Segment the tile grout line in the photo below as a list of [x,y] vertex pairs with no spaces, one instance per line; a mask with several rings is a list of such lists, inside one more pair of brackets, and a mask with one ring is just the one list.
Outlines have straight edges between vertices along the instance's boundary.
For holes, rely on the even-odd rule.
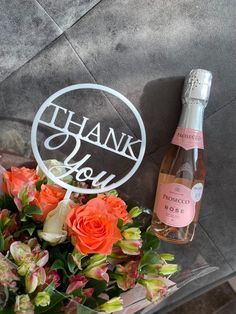
[[[59,35],[53,40],[41,49],[34,55],[28,60],[13,71],[8,75],[1,81],[0,82],[0,86],[8,79],[13,75],[16,73],[27,64],[36,57],[45,49],[46,49],[52,45],[58,39],[64,35],[68,41],[69,41],[66,35],[65,35],[66,29],[64,32],[61,28],[56,22],[48,13],[37,0],[34,0],[36,4],[37,5],[41,8],[50,19],[51,21],[55,23],[55,24],[61,32],[61,34]],[[98,3],[89,10],[79,19],[72,25],[67,29],[69,29],[75,24],[89,12],[99,4],[99,3],[104,0],[100,0]],[[81,61],[82,63],[82,60]]]
[[88,13],[97,7],[103,0],[99,0],[97,3],[86,12],[77,20],[70,26],[65,30],[63,31],[65,32],[72,28],[75,24],[85,17]]
[[65,39],[66,39],[73,51],[79,60],[83,65],[86,69],[89,74],[92,78],[95,83],[97,83],[96,79],[95,78],[91,72],[87,67],[83,61],[82,59],[77,52],[69,39],[68,34],[67,36],[66,32],[64,32]]
[[64,32],[58,24],[46,10],[38,1],[39,0],[34,0],[37,4],[46,14],[50,19],[54,22],[61,32],[62,35],[63,33]]
[[64,33],[71,28],[78,22],[83,18],[98,5],[104,0],[100,0],[93,6],[81,16],[71,25],[67,28],[65,30],[61,28],[57,22],[55,20],[47,11],[40,3],[40,2],[37,1],[39,0],[35,0],[40,7],[47,15],[58,27],[61,31],[63,33]]
[[0,86],[6,81],[13,75],[15,74],[20,70],[26,65],[30,62],[35,58],[41,54],[44,50],[50,47],[58,40],[64,36],[64,33],[61,34],[53,40],[40,50],[28,60],[15,70],[6,77],[0,82]]
[[226,259],[224,255],[221,251],[220,249],[213,240],[210,236],[205,228],[201,223],[200,220],[198,223],[201,227],[203,231],[206,235],[207,237],[215,248],[216,250],[223,259],[225,262],[230,268],[234,273],[235,271],[231,265]]
[[204,119],[206,121],[218,112],[228,106],[232,104],[236,99],[236,97],[234,97],[231,99],[219,108],[217,109],[207,117]]
[[54,39],[49,43],[41,49],[34,55],[28,60],[12,72],[0,82],[0,86],[9,78],[17,72],[23,67],[40,54],[44,49],[48,48],[52,44],[58,39],[63,36],[64,32],[63,31],[56,22],[41,5],[37,0],[34,0],[35,2],[39,7],[50,19],[58,28],[61,33]]
[[[88,72],[92,78],[94,82],[98,84],[98,83],[95,78],[91,71],[89,69],[85,64],[80,56],[75,49],[73,45],[69,39],[65,31],[64,35],[69,44],[76,55],[85,68]],[[125,121],[121,115],[114,106],[111,101],[107,96],[107,95],[103,93],[104,96],[111,105],[112,107],[117,113],[121,119],[134,136],[137,137],[130,128],[126,121]],[[145,157],[151,158],[150,157],[145,154]]]

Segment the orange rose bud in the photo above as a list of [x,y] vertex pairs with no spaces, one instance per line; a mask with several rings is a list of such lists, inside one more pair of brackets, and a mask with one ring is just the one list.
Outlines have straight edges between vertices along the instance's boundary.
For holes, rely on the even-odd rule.
[[83,254],[98,253],[106,255],[111,253],[113,244],[122,239],[122,236],[117,226],[118,219],[110,213],[111,209],[110,205],[106,203],[103,199],[99,198],[94,198],[84,205],[80,206],[73,204],[69,213],[66,221],[68,228],[69,233],[72,237],[73,242],[78,250]]
[[120,198],[114,195],[109,195],[107,196],[102,194],[98,196],[103,199],[106,203],[110,205],[111,208],[109,212],[119,219],[122,219],[124,224],[126,224],[132,221],[132,219],[128,212],[127,211],[127,206],[125,202]]
[[35,184],[40,178],[39,177],[36,173],[36,170],[23,167],[22,168],[12,167],[11,166],[11,171],[7,171],[3,173],[4,182],[3,183],[3,189],[4,193],[10,194],[10,195],[15,197],[18,193],[22,187]]
[[59,202],[64,198],[65,194],[65,190],[55,185],[46,185],[42,184],[40,192],[35,193],[35,198],[33,202],[33,204],[39,207],[42,211],[42,215],[36,215],[34,216],[35,220],[40,221],[44,221],[46,218],[49,212],[56,208]]

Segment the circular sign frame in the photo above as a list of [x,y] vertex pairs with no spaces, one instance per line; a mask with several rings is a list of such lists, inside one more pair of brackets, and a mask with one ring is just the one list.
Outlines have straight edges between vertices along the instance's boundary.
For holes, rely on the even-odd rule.
[[[141,163],[145,153],[146,143],[146,134],[144,124],[141,117],[139,113],[133,104],[124,96],[120,93],[108,87],[98,84],[85,83],[81,84],[77,84],[66,87],[58,91],[49,97],[41,106],[36,114],[32,125],[31,138],[31,142],[33,153],[40,169],[44,172],[47,177],[51,179],[54,183],[66,189],[67,191],[65,198],[69,198],[69,195],[73,192],[81,193],[86,194],[92,194],[103,193],[116,188],[122,185],[132,177],[139,167]],[[82,90],[87,89],[96,90],[108,93],[120,99],[131,110],[135,117],[138,123],[140,130],[141,140],[141,144],[139,154],[136,162],[129,172],[125,176],[119,180],[103,188],[86,189],[72,186],[59,179],[51,173],[45,165],[43,159],[42,159],[38,149],[37,138],[37,132],[41,117],[45,110],[54,100],[62,95],[70,92],[76,90]]]

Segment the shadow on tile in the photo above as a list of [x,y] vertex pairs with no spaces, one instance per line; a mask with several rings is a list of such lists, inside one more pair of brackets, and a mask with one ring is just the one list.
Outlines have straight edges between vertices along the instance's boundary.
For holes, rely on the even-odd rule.
[[146,128],[147,138],[147,153],[150,154],[159,149],[171,141],[174,131],[177,125],[182,106],[181,101],[181,95],[184,78],[182,77],[170,77],[149,81],[144,87],[140,100],[140,112]]

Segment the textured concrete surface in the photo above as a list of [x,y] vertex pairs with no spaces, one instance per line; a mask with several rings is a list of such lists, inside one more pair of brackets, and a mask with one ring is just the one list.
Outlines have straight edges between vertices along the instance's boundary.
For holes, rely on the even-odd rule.
[[37,0],[42,6],[45,10],[52,18],[58,25],[62,30],[66,30],[68,28],[76,22],[83,16],[98,3],[101,1],[99,0],[55,0]]
[[1,81],[29,60],[41,50],[61,34],[61,30],[59,28],[39,5],[35,0],[14,0],[10,1],[6,0],[1,0],[0,21],[0,41],[1,45],[0,56],[0,79]]
[[[30,132],[32,120],[39,106],[52,94],[62,88],[72,84],[94,82],[106,85],[119,91],[132,101],[141,114],[145,124],[147,133],[147,146],[146,155],[140,168],[133,178],[121,188],[127,194],[149,208],[153,206],[156,182],[161,161],[176,126],[181,109],[180,95],[184,76],[193,68],[200,67],[213,71],[213,84],[211,96],[205,117],[205,142],[208,161],[206,187],[202,207],[200,223],[195,240],[188,246],[178,247],[167,245],[167,250],[176,251],[180,263],[190,265],[200,256],[208,263],[219,267],[218,271],[191,283],[159,306],[163,313],[181,303],[219,283],[236,271],[236,250],[233,241],[236,235],[235,193],[236,149],[234,144],[236,135],[235,113],[236,97],[235,77],[236,61],[235,55],[236,43],[236,4],[234,0],[197,1],[189,0],[91,0],[37,0],[2,0],[1,4],[0,21],[0,119],[1,123],[0,150],[5,150],[5,155],[0,154],[0,162],[7,166],[13,163],[20,164],[24,160],[32,160],[32,153],[30,149]],[[110,127],[110,122],[119,124],[121,129],[138,135],[138,129],[129,112],[112,97],[99,95],[98,107],[92,105],[95,100],[91,100],[89,107],[83,109],[89,114],[106,120],[106,125]],[[77,98],[71,94],[70,102],[75,105]],[[98,154],[99,162],[104,162],[103,157]],[[126,170],[125,165],[121,164],[119,170]]]
[[[188,313],[195,314],[231,314],[235,313],[235,303],[236,297],[235,293],[228,283],[225,283],[220,286],[193,300],[179,307],[175,310],[169,312],[168,314],[190,314]],[[226,304],[229,310],[225,307]],[[219,312],[216,310],[221,309]],[[234,301],[234,307],[232,306]]]

